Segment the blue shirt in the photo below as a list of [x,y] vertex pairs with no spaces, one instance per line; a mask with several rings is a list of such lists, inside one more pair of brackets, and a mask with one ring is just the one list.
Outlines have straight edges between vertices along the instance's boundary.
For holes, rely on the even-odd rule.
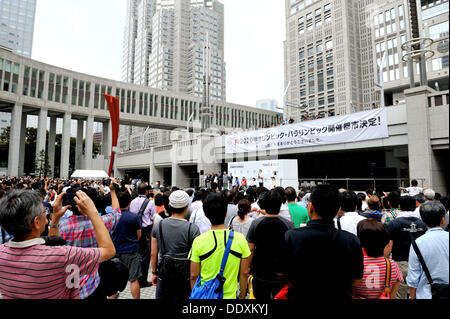
[[137,235],[137,231],[141,229],[141,223],[138,215],[127,210],[122,210],[122,215],[116,228],[114,232],[111,237],[116,249],[116,254],[129,254],[137,252],[139,248],[138,240]]
[[[449,233],[445,232],[442,228],[434,228],[429,230],[422,236],[416,240],[417,245],[424,259],[434,283],[441,284],[449,284]],[[416,254],[413,248],[411,247],[409,255],[409,265],[408,274],[406,279],[408,286],[417,289],[416,294],[416,299],[432,299],[431,289],[425,274]]]

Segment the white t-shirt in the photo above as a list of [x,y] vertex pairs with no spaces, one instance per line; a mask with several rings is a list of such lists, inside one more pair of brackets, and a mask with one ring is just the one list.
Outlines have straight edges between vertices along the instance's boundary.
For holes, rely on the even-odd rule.
[[284,218],[290,222],[293,223],[292,217],[289,210],[288,206],[286,204],[282,204],[280,211],[279,216]]
[[[341,230],[347,231],[357,236],[357,226],[359,222],[366,219],[365,217],[361,216],[356,212],[347,212],[339,219],[341,226]],[[339,229],[337,221],[337,219],[334,219],[336,229]]]
[[417,195],[422,193],[423,192],[423,188],[417,187],[408,187],[410,188],[406,188],[406,190],[409,194],[409,196],[413,197]]
[[192,214],[190,218],[190,223],[194,224],[198,226],[200,230],[201,235],[202,234],[210,230],[211,228],[211,224],[210,220],[206,217],[204,212],[203,209],[199,209],[192,213]]

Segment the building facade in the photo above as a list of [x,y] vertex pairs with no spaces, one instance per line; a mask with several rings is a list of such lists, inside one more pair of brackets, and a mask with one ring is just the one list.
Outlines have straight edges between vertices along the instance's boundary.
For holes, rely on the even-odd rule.
[[17,54],[27,57],[31,57],[32,53],[34,27],[36,6],[36,0],[16,0],[14,1],[0,1],[0,45],[10,48]]
[[[373,62],[377,78],[381,77],[377,66],[382,64],[383,57],[386,53],[386,62],[383,68],[383,78],[385,89],[385,97],[387,105],[393,105],[404,100],[404,90],[410,87],[410,71],[408,62],[402,59],[407,53],[401,46],[412,39],[408,16],[408,6],[402,1],[378,1],[376,10],[371,18],[373,19],[374,41],[376,61]],[[449,1],[422,0],[419,12],[420,37],[432,39],[434,43],[429,48],[433,53],[426,62],[428,85],[434,89],[447,91],[448,87],[449,52],[448,48],[449,32]],[[420,79],[420,63],[414,62],[413,67],[416,86]]]
[[[381,104],[380,81],[379,69],[386,51],[386,63],[383,70],[384,92],[385,105],[393,105],[405,99],[403,92],[409,85],[408,63],[401,60],[407,52],[402,50],[402,45],[412,39],[408,4],[407,0],[286,0],[286,20],[287,32],[285,44],[285,85],[290,86],[286,97],[287,116],[299,120],[304,120],[309,116],[341,115],[373,108]],[[427,61],[429,84],[437,82],[439,91],[448,89],[448,51],[448,1],[434,0],[420,0],[419,19],[423,33],[422,37],[431,37],[435,42],[431,48],[435,53],[434,58]],[[414,63],[418,83],[419,64]]]
[[262,100],[258,100],[256,103],[256,107],[261,109],[268,110],[275,112],[277,112],[278,105],[278,101],[271,99],[264,99]]
[[[226,101],[226,77],[224,55],[224,6],[216,0],[211,1],[197,0],[127,0],[127,19],[124,37],[123,68],[123,80],[129,82],[169,91],[191,94],[195,96],[203,96],[204,75],[209,73],[211,77],[210,94],[212,100]],[[206,60],[210,69],[206,70]]]

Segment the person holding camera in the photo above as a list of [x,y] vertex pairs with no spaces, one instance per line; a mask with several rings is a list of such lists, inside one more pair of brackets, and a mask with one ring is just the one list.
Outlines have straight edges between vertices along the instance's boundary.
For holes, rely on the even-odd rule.
[[[95,232],[90,218],[82,214],[76,206],[75,201],[76,194],[79,190],[87,195],[89,191],[76,186],[67,190],[67,193],[62,197],[63,205],[70,205],[73,215],[67,218],[61,218],[59,229],[59,236],[66,240],[67,245],[76,247],[87,248],[93,248],[97,247],[97,241]],[[115,180],[113,180],[110,187],[111,191],[112,211],[100,217],[110,235],[115,229],[121,217],[121,212],[119,208],[119,204],[114,186]],[[90,296],[94,299],[98,297],[101,298],[107,297],[102,295],[100,290],[94,294],[100,283],[100,277],[98,271],[86,278],[85,283],[81,288],[80,293],[80,298],[84,299]]]
[[[83,191],[77,191],[74,198],[74,205],[83,216],[87,216],[91,222],[95,236],[96,248],[84,248],[69,246],[48,247],[41,237],[48,223],[41,198],[37,192],[25,190],[14,190],[9,192],[0,204],[0,226],[14,237],[11,241],[4,245],[0,246],[0,292],[3,299],[80,299],[80,290],[85,284],[86,279],[95,275],[101,262],[111,259],[115,254],[115,249],[108,232],[92,200]],[[51,222],[49,235],[54,236],[58,234],[59,221],[69,207],[62,207],[63,196],[59,196],[55,203]]]

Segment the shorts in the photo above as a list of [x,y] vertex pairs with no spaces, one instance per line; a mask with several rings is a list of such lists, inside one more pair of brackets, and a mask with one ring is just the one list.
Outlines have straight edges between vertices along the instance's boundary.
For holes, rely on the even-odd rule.
[[117,255],[122,262],[126,265],[129,270],[129,282],[133,282],[137,280],[142,275],[141,270],[141,264],[142,260],[140,255],[138,251],[134,253],[128,254],[119,254]]

